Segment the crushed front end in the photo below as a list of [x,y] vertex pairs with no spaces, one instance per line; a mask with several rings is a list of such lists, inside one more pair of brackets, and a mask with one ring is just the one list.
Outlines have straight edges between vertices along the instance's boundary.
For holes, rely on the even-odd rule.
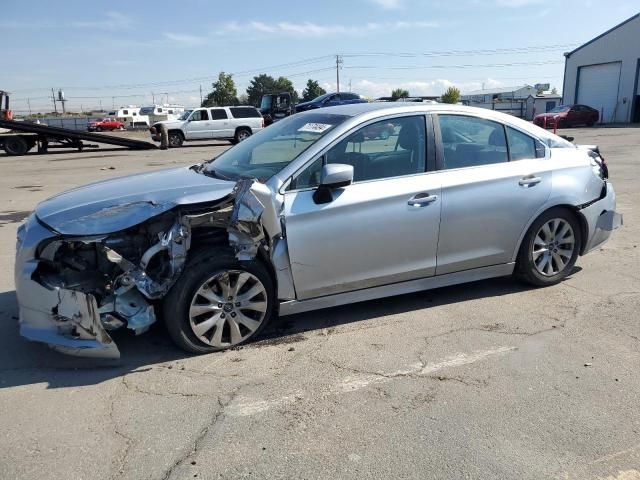
[[[214,256],[217,248],[233,248],[239,260],[249,260],[256,256],[259,250],[274,251],[274,239],[280,232],[276,214],[269,202],[269,192],[265,186],[251,180],[240,180],[230,194],[220,200],[188,205],[178,205],[135,225],[113,233],[86,236],[62,235],[39,219],[36,210],[18,230],[15,282],[19,306],[20,334],[31,340],[46,343],[54,349],[71,355],[110,358],[118,358],[120,353],[108,332],[125,327],[141,335],[155,322],[160,301],[177,281],[184,268],[190,248],[208,246]],[[90,215],[92,219],[101,214],[113,219],[109,210],[123,212],[122,204]]]

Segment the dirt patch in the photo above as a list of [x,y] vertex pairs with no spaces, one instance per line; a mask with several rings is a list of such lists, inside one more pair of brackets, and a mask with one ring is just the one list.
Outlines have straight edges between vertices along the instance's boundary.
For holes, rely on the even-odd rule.
[[29,189],[30,191],[34,191],[31,189],[39,189],[43,187],[43,185],[23,185],[19,186],[13,187],[13,189]]

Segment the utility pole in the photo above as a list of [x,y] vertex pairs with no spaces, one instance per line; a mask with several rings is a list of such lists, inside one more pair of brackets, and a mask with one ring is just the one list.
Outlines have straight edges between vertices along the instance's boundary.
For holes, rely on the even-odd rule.
[[340,75],[339,77],[340,66],[343,62],[342,58],[340,55],[336,55],[336,73],[337,93],[341,92],[340,91]]
[[350,78],[349,83],[349,92],[353,91],[352,90],[352,81]]
[[154,92],[151,92],[152,96],[152,104],[155,105],[155,97]]
[[28,108],[29,112],[29,116],[33,115],[32,114],[30,103],[30,99],[28,97],[27,100]]
[[199,87],[200,95],[200,104],[202,107],[203,99],[202,92],[202,88],[201,83]]
[[56,99],[55,95],[54,88],[51,89],[52,94],[52,98],[54,109],[54,111],[57,115],[57,108]]
[[112,96],[112,109],[115,110],[115,96]]

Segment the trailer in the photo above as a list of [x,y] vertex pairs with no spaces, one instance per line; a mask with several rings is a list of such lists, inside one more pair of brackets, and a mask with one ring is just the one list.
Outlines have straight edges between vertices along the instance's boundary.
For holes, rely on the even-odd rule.
[[86,144],[82,141],[88,141],[120,146],[132,149],[154,149],[158,147],[154,144],[149,142],[93,133],[81,132],[58,127],[52,127],[40,124],[23,121],[16,121],[12,119],[12,114],[9,103],[9,93],[0,89],[0,149],[4,149],[8,155],[24,155],[37,145],[38,153],[46,153],[49,148],[72,148],[81,151],[85,148],[98,146]]
[[158,148],[155,144],[145,141],[124,138],[115,136],[76,131],[57,127],[52,127],[23,121],[5,120],[0,119],[0,128],[9,129],[9,133],[0,133],[0,147],[9,155],[24,155],[37,145],[38,153],[47,153],[49,148],[72,148],[81,151],[85,148],[93,145],[84,144],[84,141],[120,146],[126,148],[140,150]]

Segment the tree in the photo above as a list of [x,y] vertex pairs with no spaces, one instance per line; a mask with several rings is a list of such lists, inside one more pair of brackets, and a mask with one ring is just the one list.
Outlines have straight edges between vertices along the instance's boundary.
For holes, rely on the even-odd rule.
[[221,106],[237,104],[237,90],[231,74],[227,74],[224,72],[220,72],[218,76],[218,80],[212,84],[213,91],[207,95],[207,96],[203,101],[201,106],[205,107],[214,106]]
[[557,88],[555,87],[553,87],[551,91],[551,94],[556,95],[558,94]]
[[293,85],[291,81],[285,77],[280,76],[275,82],[275,87],[277,91],[272,93],[279,93],[286,92],[290,93],[292,100],[293,105],[298,102],[298,94]]
[[441,96],[441,103],[456,104],[460,101],[460,90],[454,86],[448,88],[446,92]]
[[291,94],[292,100],[295,104],[297,102],[298,96],[291,81],[285,77],[279,77],[277,80],[266,74],[260,74],[252,79],[249,86],[246,91],[248,103],[255,106],[259,106],[261,102],[261,99],[264,94],[276,94],[284,92],[288,92]]
[[409,97],[409,92],[406,90],[401,88],[397,88],[392,91],[391,95],[392,99],[396,100],[401,98],[405,98]]
[[314,99],[326,93],[326,91],[319,85],[318,81],[310,79],[307,82],[306,87],[302,93],[302,101],[309,101]]

